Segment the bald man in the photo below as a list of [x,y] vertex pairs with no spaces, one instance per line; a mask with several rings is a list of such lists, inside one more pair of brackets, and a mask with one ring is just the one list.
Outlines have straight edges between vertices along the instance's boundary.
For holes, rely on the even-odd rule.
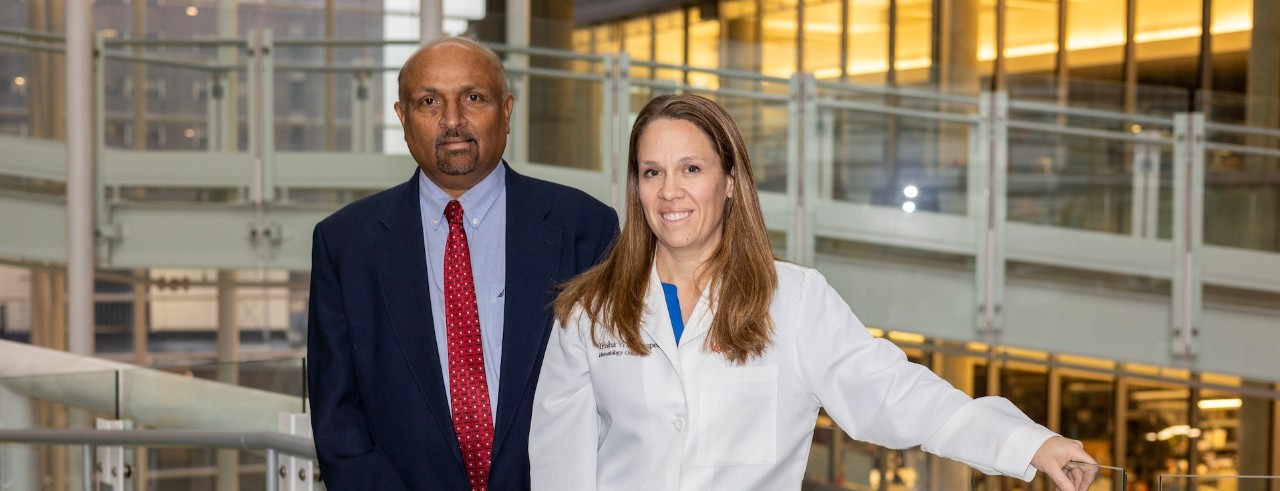
[[417,168],[409,181],[346,206],[318,224],[314,232],[308,344],[308,377],[313,429],[323,480],[330,490],[521,490],[529,488],[528,439],[533,395],[552,322],[550,310],[557,285],[598,263],[619,229],[615,211],[581,191],[517,174],[502,159],[514,101],[498,56],[484,46],[464,38],[442,38],[421,48],[406,61],[399,74],[399,100],[393,105]]

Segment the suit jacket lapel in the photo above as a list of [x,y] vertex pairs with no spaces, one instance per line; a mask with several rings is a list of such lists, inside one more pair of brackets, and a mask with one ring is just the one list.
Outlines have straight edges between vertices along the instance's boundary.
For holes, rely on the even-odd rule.
[[463,460],[457,444],[441,371],[432,318],[419,199],[418,172],[409,182],[401,185],[380,219],[388,232],[376,242],[377,255],[376,260],[378,278],[386,311],[393,331],[419,391],[443,435],[453,442],[453,452],[461,466]]
[[496,455],[509,432],[521,401],[528,390],[535,390],[528,382],[537,375],[535,371],[540,350],[552,324],[550,306],[555,297],[554,285],[559,276],[561,231],[546,220],[549,209],[544,196],[534,196],[529,187],[529,179],[518,174],[508,167],[506,171],[507,219],[506,279],[502,357],[495,437],[493,450]]

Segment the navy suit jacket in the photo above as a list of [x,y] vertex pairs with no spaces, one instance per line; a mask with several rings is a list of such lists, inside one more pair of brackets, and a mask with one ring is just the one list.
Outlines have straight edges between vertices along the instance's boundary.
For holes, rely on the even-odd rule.
[[[428,277],[419,204],[418,171],[405,183],[350,204],[319,223],[314,230],[308,330],[308,380],[313,431],[323,480],[330,490],[469,490],[441,372],[428,293]],[[520,175],[507,168],[507,208],[506,285],[501,369],[489,490],[529,490],[528,438],[534,392],[552,322],[551,309],[556,286],[596,264],[605,254],[619,228],[615,211],[578,190]]]

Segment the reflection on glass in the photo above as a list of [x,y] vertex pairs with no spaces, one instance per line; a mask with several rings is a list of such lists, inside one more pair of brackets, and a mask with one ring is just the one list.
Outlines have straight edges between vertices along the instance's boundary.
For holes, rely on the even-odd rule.
[[1172,386],[1134,385],[1128,389],[1128,402],[1127,441],[1128,453],[1126,467],[1134,473],[1131,480],[1152,489],[1156,488],[1159,474],[1188,474],[1190,448],[1200,436],[1200,429],[1191,427],[1188,422],[1188,389]]
[[1085,451],[1103,464],[1110,464],[1113,453],[1112,439],[1115,429],[1114,419],[1115,409],[1114,383],[1109,379],[1102,379],[1063,375],[1061,379],[1061,405],[1059,409],[1059,433],[1068,438],[1081,441],[1084,445]]

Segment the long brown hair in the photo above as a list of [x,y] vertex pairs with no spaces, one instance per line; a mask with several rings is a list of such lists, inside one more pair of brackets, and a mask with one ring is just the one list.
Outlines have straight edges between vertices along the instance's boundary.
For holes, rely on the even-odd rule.
[[699,283],[711,289],[715,311],[706,344],[738,365],[763,354],[771,342],[774,325],[768,309],[778,282],[774,259],[763,218],[750,161],[742,135],[729,114],[717,104],[700,96],[684,94],[660,96],[650,101],[639,113],[631,134],[628,156],[625,223],[620,235],[607,258],[600,264],[567,283],[555,302],[555,315],[564,326],[579,306],[592,325],[592,342],[599,346],[597,334],[601,331],[623,342],[629,350],[640,355],[650,354],[642,339],[641,324],[657,239],[646,221],[639,197],[637,144],[642,133],[656,120],[679,120],[692,123],[708,137],[734,187],[731,199],[726,200],[721,239],[714,253],[699,271]]

